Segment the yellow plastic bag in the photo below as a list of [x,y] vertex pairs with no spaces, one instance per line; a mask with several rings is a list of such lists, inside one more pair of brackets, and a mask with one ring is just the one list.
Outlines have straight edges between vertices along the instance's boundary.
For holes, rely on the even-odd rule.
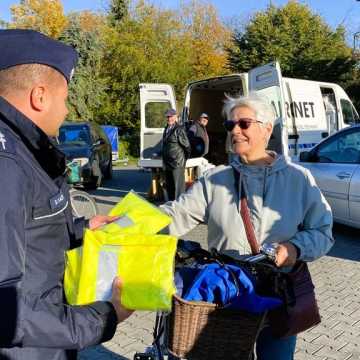
[[64,283],[66,297],[68,302],[73,305],[86,304],[98,300],[109,300],[111,296],[111,290],[113,278],[118,275],[123,279],[121,302],[126,308],[137,310],[170,310],[172,296],[175,292],[174,279],[174,259],[177,241],[175,237],[165,235],[125,234],[120,232],[110,233],[100,230],[95,231],[85,230],[84,247],[71,250],[67,252],[67,260]]
[[155,206],[135,193],[131,191],[110,211],[109,215],[114,216],[119,216],[120,218],[114,222],[106,225],[102,227],[102,231],[109,233],[116,233],[120,230],[124,233],[135,234],[133,233],[151,234],[155,234],[171,223],[171,218]]

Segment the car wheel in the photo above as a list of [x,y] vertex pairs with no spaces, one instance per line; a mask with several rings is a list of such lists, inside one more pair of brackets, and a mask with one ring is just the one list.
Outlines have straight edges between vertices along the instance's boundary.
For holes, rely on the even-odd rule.
[[112,179],[113,173],[113,168],[112,161],[111,158],[107,167],[104,175],[105,179]]
[[93,162],[92,167],[92,172],[91,181],[88,183],[84,184],[85,189],[94,190],[101,185],[102,179],[102,173],[101,171],[98,157],[96,157]]

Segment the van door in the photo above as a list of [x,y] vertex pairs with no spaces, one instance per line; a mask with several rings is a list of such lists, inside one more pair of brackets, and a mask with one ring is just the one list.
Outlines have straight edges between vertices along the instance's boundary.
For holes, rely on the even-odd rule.
[[274,125],[273,133],[269,142],[268,149],[276,151],[277,153],[287,155],[288,153],[288,138],[287,129],[285,125],[285,102],[284,98],[282,77],[279,62],[273,62],[263,66],[255,68],[249,71],[248,75],[249,85],[249,91],[256,91],[260,96],[265,96],[274,107],[276,118]]
[[154,84],[145,83],[139,84],[140,96],[140,114],[141,118],[140,129],[140,157],[139,166],[144,167],[162,167],[161,154],[161,146],[163,130],[166,124],[165,111],[170,108],[176,109],[176,101],[174,92],[172,86],[168,84]]

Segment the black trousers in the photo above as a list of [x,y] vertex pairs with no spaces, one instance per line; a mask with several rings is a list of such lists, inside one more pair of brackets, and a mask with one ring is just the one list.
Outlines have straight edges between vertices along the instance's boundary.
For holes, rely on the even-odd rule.
[[184,191],[185,193],[185,168],[181,167],[181,168],[170,169],[166,169],[165,172],[166,192],[167,190],[169,200],[174,200],[178,198]]

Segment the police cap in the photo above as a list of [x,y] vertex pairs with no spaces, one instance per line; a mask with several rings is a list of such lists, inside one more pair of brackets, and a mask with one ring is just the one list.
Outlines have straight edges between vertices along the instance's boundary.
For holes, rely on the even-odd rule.
[[33,30],[17,29],[8,29],[4,30],[0,30],[0,47],[1,51],[0,62],[0,71],[17,65],[30,64],[41,64],[49,66],[57,70],[66,78],[67,82],[71,80],[78,57],[78,55],[74,48],[63,43],[52,39],[39,32]]

